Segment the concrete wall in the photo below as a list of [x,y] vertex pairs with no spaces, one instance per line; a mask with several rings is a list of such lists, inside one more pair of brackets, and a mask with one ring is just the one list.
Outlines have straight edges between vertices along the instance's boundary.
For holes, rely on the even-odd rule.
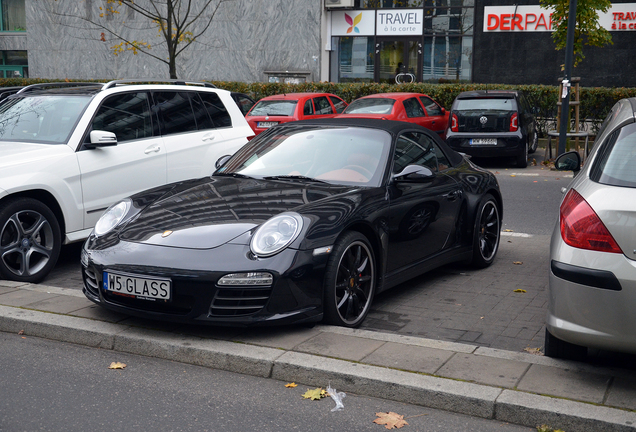
[[[265,71],[281,71],[289,70],[309,72],[308,80],[320,81],[322,3],[316,0],[230,0],[220,6],[212,24],[204,34],[177,58],[177,74],[180,79],[257,82],[266,80]],[[54,1],[26,0],[27,28],[27,45],[30,77],[47,78],[169,78],[168,66],[160,61],[146,55],[127,52],[115,56],[110,48],[118,42],[101,29],[91,25],[80,18],[89,18],[116,27],[117,32],[138,40],[144,40],[153,44],[151,52],[162,58],[167,58],[167,53],[155,28],[148,29],[149,21],[138,14],[123,14],[111,20],[99,17],[99,6],[106,7],[105,0],[60,0]],[[203,0],[198,0],[198,5],[203,4]],[[106,41],[102,41],[102,32]],[[209,16],[209,11],[203,14]]]

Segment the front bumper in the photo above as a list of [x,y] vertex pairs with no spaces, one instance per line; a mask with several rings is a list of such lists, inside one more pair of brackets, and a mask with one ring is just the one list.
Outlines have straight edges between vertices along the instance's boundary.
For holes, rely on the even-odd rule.
[[[246,326],[316,322],[322,320],[322,286],[324,269],[328,255],[314,256],[312,252],[287,249],[272,257],[261,259],[251,256],[248,245],[228,244],[209,250],[170,248],[126,242],[121,242],[105,250],[84,250],[83,264],[83,291],[88,299],[110,310],[139,317],[183,323]],[[170,301],[141,299],[114,293],[103,288],[103,271],[113,271],[145,277],[168,277],[172,282],[172,297]],[[219,286],[217,282],[224,274],[269,271],[273,276],[273,283],[269,286]]]

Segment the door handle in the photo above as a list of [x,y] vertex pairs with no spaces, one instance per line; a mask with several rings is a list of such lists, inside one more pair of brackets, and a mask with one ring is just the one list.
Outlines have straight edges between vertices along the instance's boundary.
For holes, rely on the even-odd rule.
[[215,139],[215,135],[211,134],[207,134],[202,137],[202,141],[206,142],[207,141],[211,141]]
[[158,146],[150,147],[146,148],[144,152],[145,154],[149,154],[154,152],[156,153],[160,151],[161,150],[160,146],[156,145]]
[[454,190],[456,191],[448,192],[450,193],[444,195],[445,198],[450,201],[454,201],[462,197],[463,193],[462,190]]

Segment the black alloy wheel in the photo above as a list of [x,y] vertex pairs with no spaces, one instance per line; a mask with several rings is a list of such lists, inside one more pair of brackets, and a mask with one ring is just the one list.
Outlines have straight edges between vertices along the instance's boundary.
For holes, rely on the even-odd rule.
[[494,260],[497,253],[500,239],[501,221],[498,207],[496,201],[492,195],[486,194],[482,199],[477,209],[473,237],[473,254],[472,265],[478,268],[484,268],[490,265]]
[[61,234],[58,222],[52,211],[41,202],[31,198],[16,198],[6,202],[0,211],[0,274],[7,279],[16,281],[33,283],[41,281],[52,269],[57,261],[61,248]]
[[324,284],[325,298],[324,311],[325,321],[330,324],[348,327],[356,327],[360,325],[369,312],[375,291],[376,283],[376,264],[372,248],[365,236],[356,231],[351,231],[344,234],[337,242],[332,252],[326,267]]

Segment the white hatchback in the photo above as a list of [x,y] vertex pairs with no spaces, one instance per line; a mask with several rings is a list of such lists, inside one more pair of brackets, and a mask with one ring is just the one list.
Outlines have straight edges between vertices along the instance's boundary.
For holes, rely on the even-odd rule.
[[174,182],[211,175],[219,157],[233,153],[247,142],[253,132],[228,91],[217,89],[209,84],[175,81],[153,84],[142,84],[133,80],[119,80],[106,83],[61,83],[39,84],[26,87],[0,104],[0,276],[16,281],[37,282],[43,279],[56,264],[62,244],[85,240],[101,215],[111,204],[139,191]]

